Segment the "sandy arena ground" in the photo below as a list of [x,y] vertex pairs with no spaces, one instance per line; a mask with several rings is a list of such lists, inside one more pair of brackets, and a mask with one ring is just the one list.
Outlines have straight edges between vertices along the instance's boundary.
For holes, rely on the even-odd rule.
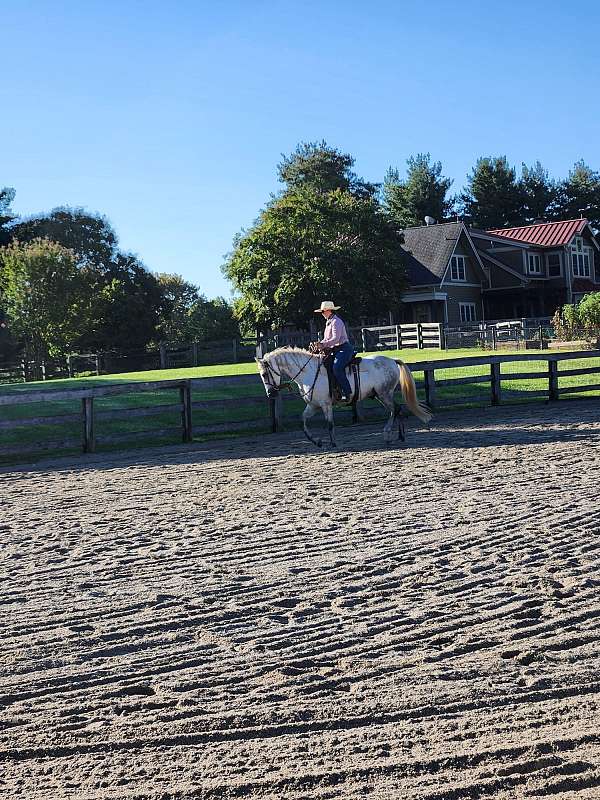
[[58,461],[0,473],[1,610],[0,695],[0,795],[8,799],[165,800],[172,798],[370,798],[448,800],[463,798],[600,798],[600,503],[598,499],[600,424],[597,402],[566,402],[439,415],[430,431],[412,423],[406,446],[384,449],[378,425],[343,431],[338,454],[318,453],[296,433],[258,440]]

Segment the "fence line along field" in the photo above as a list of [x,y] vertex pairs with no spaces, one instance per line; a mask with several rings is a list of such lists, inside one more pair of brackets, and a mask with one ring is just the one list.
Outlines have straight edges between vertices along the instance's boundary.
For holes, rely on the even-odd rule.
[[404,448],[385,449],[378,430],[368,427],[342,430],[339,454],[325,457],[296,434],[216,443],[192,449],[94,455],[0,473],[3,580],[0,587],[2,649],[0,680],[0,786],[4,796],[35,800],[189,800],[196,798],[458,800],[464,798],[565,798],[587,800],[600,797],[600,623],[597,470],[600,429],[596,401],[553,404],[445,413],[430,430],[412,425]]
[[[87,453],[100,449],[129,447],[145,443],[190,441],[217,437],[280,430],[297,426],[304,405],[296,391],[267,402],[255,365],[241,365],[246,373],[198,377],[191,369],[170,376],[168,371],[113,378],[58,382],[51,387],[38,383],[32,391],[22,387],[6,387],[0,394],[0,462],[35,456],[43,452],[80,451]],[[410,366],[415,375],[421,399],[437,410],[458,405],[485,405],[544,399],[551,402],[572,394],[597,396],[600,391],[600,350],[571,352],[503,354],[413,361]],[[336,409],[337,422],[382,418],[382,409],[375,400],[366,400],[356,409]]]

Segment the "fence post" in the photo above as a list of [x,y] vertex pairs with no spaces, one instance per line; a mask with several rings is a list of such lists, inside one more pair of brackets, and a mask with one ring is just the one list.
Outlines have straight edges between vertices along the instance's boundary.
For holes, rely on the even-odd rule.
[[192,413],[191,396],[191,384],[189,380],[186,380],[180,388],[181,415],[182,421],[182,441],[188,443],[193,441]]
[[367,352],[365,328],[361,328],[362,352]]
[[166,345],[163,341],[159,345],[160,369],[167,369],[167,356]]
[[83,432],[83,453],[95,453],[94,417],[94,408],[93,397],[83,397],[82,402]]
[[41,378],[43,382],[47,379],[46,374],[46,365],[44,361],[42,361],[41,364]]
[[396,349],[399,350],[401,349],[401,334],[400,327],[401,326],[397,325],[395,326],[396,332]]
[[548,378],[549,384],[548,388],[549,394],[549,401],[559,401],[558,374],[558,361],[554,360],[548,360]]
[[100,358],[98,352],[95,356],[96,374],[98,377],[100,374]]
[[27,369],[25,360],[21,360],[21,373],[23,381],[23,382],[27,382]]
[[417,323],[417,349],[423,349],[423,344],[422,327],[421,323]]
[[73,377],[72,370],[72,366],[71,355],[70,353],[67,357],[67,365],[69,379]]
[[238,346],[237,339],[234,338],[232,341],[233,355],[233,363],[237,363],[238,359]]
[[435,385],[435,369],[428,369],[424,371],[425,395],[426,402],[431,408],[435,407],[436,398]]
[[492,362],[490,366],[491,370],[491,405],[499,405],[501,402],[501,364],[498,362]]
[[193,363],[192,366],[198,366],[198,345],[197,341],[193,340],[191,348],[192,352],[192,359]]
[[280,393],[278,392],[276,396],[269,399],[272,433],[276,433],[282,430],[282,398]]

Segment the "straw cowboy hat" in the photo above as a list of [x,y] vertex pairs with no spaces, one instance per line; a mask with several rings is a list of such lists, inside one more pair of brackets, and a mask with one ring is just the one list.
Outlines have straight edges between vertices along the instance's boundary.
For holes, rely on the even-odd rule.
[[314,310],[314,313],[320,313],[326,310],[335,311],[339,310],[342,307],[334,305],[333,301],[327,300],[322,301],[320,308]]

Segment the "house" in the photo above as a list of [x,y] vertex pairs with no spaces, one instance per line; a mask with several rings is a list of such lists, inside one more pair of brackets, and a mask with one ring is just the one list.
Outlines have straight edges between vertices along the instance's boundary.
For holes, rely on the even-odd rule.
[[469,227],[460,221],[404,229],[404,245],[409,286],[403,297],[402,322],[441,322],[453,327],[480,321],[511,318],[552,316],[557,307],[579,300],[586,293],[600,290],[600,245],[586,219],[579,219],[484,231]]

